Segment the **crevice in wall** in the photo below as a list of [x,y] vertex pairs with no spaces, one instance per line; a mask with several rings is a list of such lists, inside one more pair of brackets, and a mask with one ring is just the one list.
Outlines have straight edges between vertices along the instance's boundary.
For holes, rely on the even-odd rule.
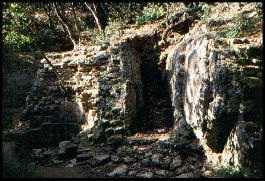
[[157,43],[160,38],[154,35],[143,38],[136,37],[129,42],[131,50],[134,54],[138,54],[135,57],[132,61],[130,72],[131,70],[131,81],[128,85],[132,87],[131,91],[128,92],[130,98],[135,96],[135,107],[130,107],[137,110],[134,111],[136,115],[131,117],[131,121],[130,128],[132,132],[142,131],[147,132],[162,128],[167,130],[172,128],[174,119],[168,84],[166,80],[165,73],[165,66],[158,63],[159,57],[161,52],[158,47]]

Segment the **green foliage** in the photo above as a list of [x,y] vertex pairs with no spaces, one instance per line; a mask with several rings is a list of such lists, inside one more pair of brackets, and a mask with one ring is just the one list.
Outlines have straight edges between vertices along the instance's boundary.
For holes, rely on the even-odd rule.
[[122,27],[122,23],[123,25],[122,21],[113,21],[108,23],[110,24],[106,27],[105,32],[106,41],[108,41],[111,36],[120,35],[120,30]]
[[104,4],[108,13],[109,22],[115,22],[113,21],[124,22],[129,22],[134,23],[135,19],[135,17],[141,13],[143,9],[143,8],[146,4],[146,3],[128,2],[123,3],[109,2],[104,3]]
[[3,3],[3,16],[2,33],[3,43],[4,47],[9,48],[17,49],[28,45],[34,41],[33,37],[29,35],[29,26],[31,26],[31,20],[26,17],[25,12],[25,8],[26,8],[24,3],[9,3],[5,2],[7,3]]
[[85,42],[89,44],[90,45],[99,45],[103,43],[104,42],[104,38],[100,33],[98,30],[99,29],[89,28],[84,34],[83,32],[82,38],[81,36],[83,42]]
[[211,7],[206,3],[202,2],[201,1],[199,6],[202,8],[195,11],[194,9],[190,8],[186,8],[183,10],[181,11],[186,12],[188,12],[188,14],[192,15],[199,18],[202,22],[206,22],[205,23],[209,21],[210,17],[211,16],[209,16],[212,11],[211,12]]
[[227,27],[227,31],[225,32],[223,32],[223,36],[226,38],[233,38],[237,36],[240,31],[240,28],[239,27],[235,25],[232,25]]
[[78,24],[78,28],[82,31],[83,29],[83,31],[90,28],[88,24],[86,23],[82,23],[84,22]]
[[150,3],[146,6],[145,6],[141,14],[136,16],[136,23],[137,25],[141,25],[146,23],[153,22],[158,19],[164,17],[166,15],[166,11],[164,7],[159,5],[160,4],[154,3]]
[[262,20],[263,18],[261,13],[261,15],[257,14],[256,16],[250,18],[248,17],[244,14],[242,14],[240,18],[238,18],[237,22],[240,30],[240,34],[254,34],[262,31]]
[[37,170],[38,169],[34,166],[29,164],[28,162],[15,159],[3,159],[3,173],[4,177],[11,178],[33,178]]
[[[121,36],[121,29],[122,25],[134,23],[139,26],[147,23],[151,23],[161,18],[165,18],[170,22],[176,13],[185,11],[192,15],[194,15],[202,21],[205,22],[209,21],[210,14],[214,12],[214,6],[222,12],[228,9],[229,4],[225,3],[220,3],[217,5],[209,5],[208,3],[200,2],[199,6],[201,10],[194,11],[193,9],[185,7],[182,2],[162,3],[158,3],[150,2],[146,3],[128,2],[123,3],[109,2],[105,2],[97,4],[102,6],[104,12],[107,16],[105,34],[105,39],[98,31],[91,13],[89,14],[83,3],[75,3],[76,12],[79,29],[82,31],[88,30],[90,35],[86,37],[85,42],[89,42],[93,44],[101,44],[108,40],[113,35]],[[5,2],[3,5],[3,22],[2,26],[3,32],[2,36],[4,48],[17,49],[28,49],[32,48],[36,45],[44,44],[44,47],[53,47],[55,43],[52,40],[56,37],[67,37],[67,33],[65,33],[54,12],[50,10],[50,19],[47,16],[47,12],[44,12],[43,5],[36,3],[31,3]],[[239,35],[249,33],[256,33],[262,31],[262,3],[252,3],[257,15],[251,18],[244,17],[244,12],[242,17],[236,17],[233,25],[228,28],[228,32],[224,36],[228,38],[232,38]],[[69,24],[74,30],[75,19],[71,10],[72,7],[70,3],[61,3],[61,6],[65,8],[63,13]],[[66,43],[60,41],[61,45]],[[69,42],[69,37],[65,39]],[[52,20],[52,23],[48,21]]]
[[227,166],[227,167],[222,166],[214,170],[214,174],[221,177],[228,178],[242,178],[243,176],[242,172],[238,170],[231,166]]
[[263,8],[262,10],[263,7],[263,4],[260,2],[255,2],[254,5],[255,10],[257,11],[258,15],[262,15],[263,11],[262,12]]
[[262,15],[257,15],[251,18],[247,17],[247,15],[243,14],[239,17],[234,19],[234,23],[231,25],[227,27],[227,31],[224,33],[223,34],[225,38],[232,38],[237,37],[241,35],[251,34],[255,34],[261,32],[262,30]]

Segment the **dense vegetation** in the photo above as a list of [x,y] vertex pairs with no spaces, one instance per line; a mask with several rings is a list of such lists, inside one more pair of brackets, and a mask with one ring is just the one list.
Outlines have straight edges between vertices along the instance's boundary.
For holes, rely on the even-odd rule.
[[[156,20],[163,18],[170,22],[175,13],[179,11],[186,11],[192,13],[197,13],[201,20],[207,21],[211,24],[211,20],[207,16],[212,10],[210,7],[212,3],[186,3],[183,7],[182,3],[138,3],[134,2],[128,3],[105,2],[103,3],[3,3],[3,40],[4,48],[13,49],[17,49],[19,48],[25,50],[35,49],[42,44],[52,44],[52,40],[55,40],[57,37],[62,35],[71,39],[72,43],[76,46],[79,42],[80,38],[80,32],[86,31],[91,35],[90,37],[94,42],[107,40],[111,35],[116,33],[122,25],[131,24],[141,25],[146,23],[150,23]],[[253,24],[249,21],[260,21],[261,16],[255,16],[252,20],[244,20],[244,17],[239,19],[235,19],[235,23],[228,28],[229,32],[226,36],[234,36],[245,31],[247,26]],[[256,7],[261,15],[262,11],[261,3],[257,3]],[[201,10],[196,12],[191,10],[196,6],[201,7]],[[221,8],[225,9],[226,7],[224,3]]]
[[[72,47],[76,48],[80,41],[89,39],[91,43],[102,43],[108,40],[111,35],[118,33],[121,28],[127,24],[134,24],[140,26],[146,23],[151,23],[157,20],[162,19],[169,23],[174,20],[174,17],[177,12],[187,12],[191,14],[197,14],[200,20],[210,23],[215,23],[207,16],[214,11],[214,7],[218,7],[219,10],[225,10],[229,4],[223,2],[220,6],[215,3],[150,3],[140,3],[132,2],[120,3],[116,2],[92,3],[85,3],[81,2],[73,3],[45,3],[47,2],[29,3],[5,2],[3,5],[3,22],[2,26],[3,30],[3,45],[5,49],[19,49],[28,51],[46,47],[50,44],[51,48],[53,44],[59,38],[72,43]],[[254,30],[254,25],[261,21],[262,7],[261,3],[255,3],[259,15],[249,19],[243,18],[244,14],[239,18],[235,18],[233,23],[228,28],[229,32],[224,36],[232,37],[244,33],[249,27]],[[194,7],[200,7],[198,11],[194,11]],[[82,32],[86,32],[86,37],[82,36]],[[255,29],[255,31],[260,31],[260,29]]]

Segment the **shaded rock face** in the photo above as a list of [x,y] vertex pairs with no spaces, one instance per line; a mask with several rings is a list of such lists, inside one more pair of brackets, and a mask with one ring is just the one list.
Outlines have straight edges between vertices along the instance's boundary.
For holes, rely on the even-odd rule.
[[[262,75],[257,74],[261,71],[261,66],[259,61],[252,61],[255,60],[262,60],[262,44],[258,45],[250,46],[245,53],[249,56],[240,59],[240,64],[242,64],[243,70],[244,82],[244,86],[242,86],[242,101],[240,105],[240,109],[238,119],[238,123],[233,129],[229,137],[222,154],[222,163],[227,165],[232,163],[242,170],[245,176],[250,177],[261,176],[263,171],[262,169],[263,165],[263,146],[262,148],[263,142],[262,122],[263,118],[263,104],[262,99],[263,95],[262,91],[263,91]],[[251,65],[251,68],[255,74],[251,74],[244,68],[250,68]]]
[[[245,79],[239,70],[231,68],[223,60],[230,59],[229,54],[224,51],[218,51],[215,47],[215,42],[219,37],[212,37],[204,35],[208,32],[205,27],[195,29],[195,33],[191,33],[185,36],[184,40],[178,45],[172,49],[168,56],[166,69],[167,73],[168,82],[170,86],[172,105],[175,107],[174,114],[176,121],[176,130],[183,121],[192,127],[195,134],[200,140],[206,151],[209,162],[228,164],[238,167],[244,171],[248,169],[253,171],[253,167],[245,165],[246,159],[252,151],[257,149],[261,151],[259,144],[260,140],[254,141],[253,137],[248,137],[245,133],[248,127],[249,134],[254,134],[255,131],[248,126],[242,126],[247,124],[248,120],[243,118],[244,112],[241,107],[248,107],[250,112],[256,111],[258,107],[251,109],[247,103],[246,98],[246,84]],[[260,118],[251,124],[256,126],[256,132],[262,126],[259,122]],[[250,140],[252,140],[258,145],[247,146]],[[250,161],[254,165],[256,159]],[[241,57],[240,53],[237,57]],[[227,56],[227,59],[223,58]]]
[[223,164],[228,165],[232,163],[236,167],[241,169],[245,176],[249,177],[253,177],[260,176],[263,174],[261,169],[263,165],[263,147],[262,149],[263,142],[262,137],[253,135],[253,130],[257,129],[257,125],[250,123],[242,121],[239,121],[235,128],[232,131],[227,142],[223,152],[222,153],[222,160],[221,160]]
[[[198,137],[206,137],[207,145],[215,152],[221,152],[232,129],[237,119],[239,108],[240,95],[236,87],[232,85],[233,77],[233,72],[230,72],[228,68],[220,66],[217,66],[217,52],[210,49],[213,40],[207,40],[207,37],[201,37],[190,42],[185,48],[181,47],[176,49],[167,61],[168,81],[171,86],[172,98],[172,102],[175,109],[175,114],[177,121],[183,119],[192,127],[197,134]],[[204,32],[199,32],[193,36],[196,37]]]
[[122,54],[121,58],[123,77],[124,82],[126,82],[125,109],[128,111],[127,120],[133,130],[138,129],[147,130],[151,130],[155,128],[169,127],[169,128],[173,126],[173,117],[171,109],[171,106],[167,83],[164,78],[164,71],[162,66],[158,63],[160,52],[157,45],[159,39],[158,35],[154,34],[146,37],[134,37],[121,45],[122,49],[121,50]]

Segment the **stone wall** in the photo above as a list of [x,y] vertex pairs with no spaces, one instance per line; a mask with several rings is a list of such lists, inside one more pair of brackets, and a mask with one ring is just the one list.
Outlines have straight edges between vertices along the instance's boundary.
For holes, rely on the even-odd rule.
[[[59,127],[70,123],[79,125],[80,129],[75,129],[69,134],[73,136],[80,132],[91,131],[91,127],[97,129],[98,126],[105,122],[111,123],[115,125],[114,127],[119,126],[116,131],[124,131],[122,128],[123,124],[116,124],[115,121],[119,122],[119,119],[124,116],[121,110],[124,99],[120,99],[122,90],[120,83],[121,79],[120,68],[120,61],[116,59],[116,55],[119,51],[117,47],[111,47],[108,51],[103,47],[89,47],[75,52],[67,52],[58,54],[49,54],[48,57],[54,67],[63,79],[67,93],[64,92],[55,73],[45,60],[41,60],[42,67],[37,71],[37,78],[33,86],[27,99],[27,107],[23,112],[21,117],[22,125],[20,129],[29,131],[36,128],[42,130],[43,124],[57,125],[54,131],[58,134],[65,135]],[[60,141],[70,138],[66,137],[62,136],[60,140],[55,140]],[[95,130],[91,132],[101,133]],[[21,135],[23,131],[17,134]],[[44,133],[46,131],[39,131]]]

